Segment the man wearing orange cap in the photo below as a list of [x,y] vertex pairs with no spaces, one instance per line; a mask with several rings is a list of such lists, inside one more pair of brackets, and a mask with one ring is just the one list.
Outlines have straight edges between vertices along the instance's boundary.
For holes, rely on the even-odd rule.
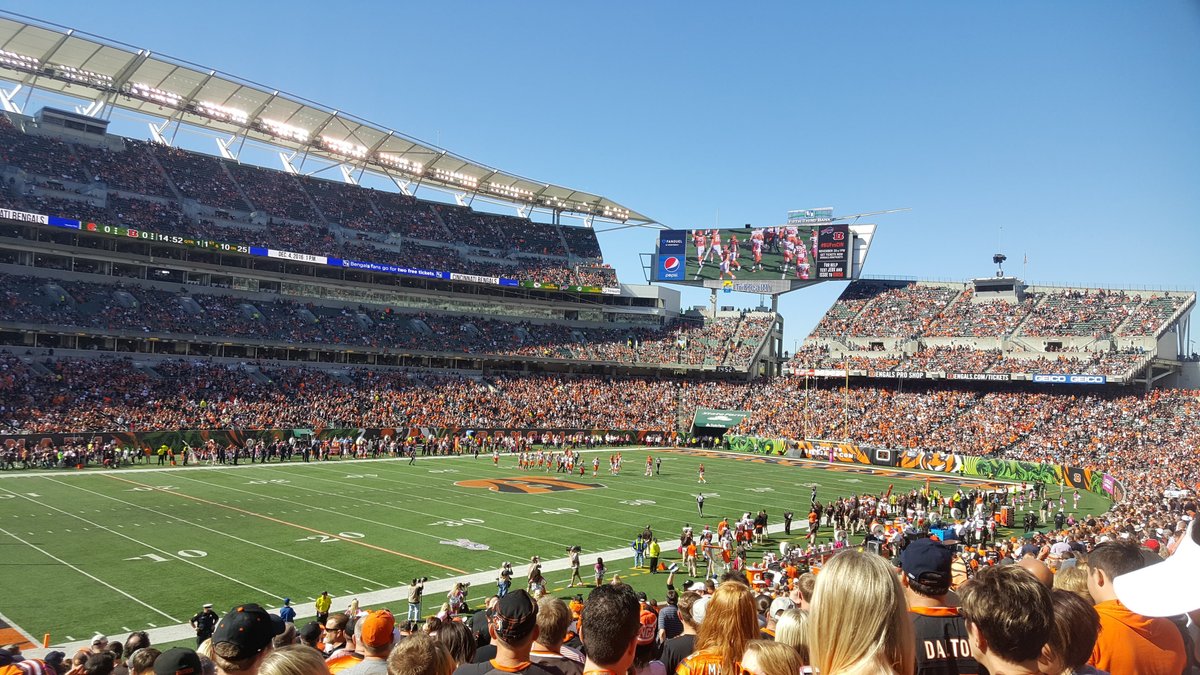
[[[362,661],[341,671],[342,675],[387,675],[387,658],[392,648],[394,641],[395,620],[392,614],[386,610],[371,611],[359,620],[355,631],[359,650],[363,655]],[[361,625],[361,637],[358,629]]]

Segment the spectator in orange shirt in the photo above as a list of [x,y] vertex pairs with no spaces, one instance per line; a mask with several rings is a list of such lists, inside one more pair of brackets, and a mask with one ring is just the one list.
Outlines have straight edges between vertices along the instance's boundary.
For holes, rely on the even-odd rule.
[[1099,669],[1111,673],[1136,673],[1140,675],[1177,675],[1182,672],[1187,660],[1182,636],[1178,628],[1168,619],[1146,617],[1131,611],[1119,600],[1113,586],[1113,579],[1143,568],[1144,560],[1139,546],[1130,541],[1116,540],[1101,544],[1089,556],[1088,589],[1095,603],[1095,608],[1100,617],[1101,629],[1089,663]]

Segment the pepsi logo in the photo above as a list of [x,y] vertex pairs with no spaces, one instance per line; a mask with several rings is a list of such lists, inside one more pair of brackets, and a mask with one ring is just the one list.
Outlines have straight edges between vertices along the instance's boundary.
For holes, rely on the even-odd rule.
[[673,272],[679,269],[681,262],[679,258],[675,256],[668,256],[663,261],[663,269],[668,272]]

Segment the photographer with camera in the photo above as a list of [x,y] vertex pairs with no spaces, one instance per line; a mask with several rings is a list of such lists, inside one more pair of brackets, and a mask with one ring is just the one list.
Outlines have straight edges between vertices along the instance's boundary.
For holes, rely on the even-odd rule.
[[508,593],[512,583],[513,573],[513,569],[511,563],[507,561],[503,563],[497,579],[497,597],[502,597]]
[[413,579],[410,585],[408,599],[408,609],[406,619],[409,621],[419,621],[421,617],[421,606],[425,584],[427,580],[427,577]]

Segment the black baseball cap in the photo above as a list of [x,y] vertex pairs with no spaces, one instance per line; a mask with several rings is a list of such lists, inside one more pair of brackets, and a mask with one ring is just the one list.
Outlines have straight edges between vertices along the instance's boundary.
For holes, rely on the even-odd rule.
[[155,659],[153,667],[155,675],[201,675],[203,671],[201,662],[197,653],[192,649],[180,647],[174,647],[161,654]]
[[909,543],[900,556],[900,567],[909,578],[932,587],[948,586],[951,579],[951,567],[953,552],[941,543],[929,538],[920,538]]
[[283,620],[277,615],[270,614],[258,604],[251,603],[235,607],[220,620],[212,636],[212,643],[229,643],[238,647],[238,656],[233,658],[245,658],[258,653],[271,644],[272,638],[284,632],[286,626]]
[[498,638],[509,644],[518,643],[528,636],[536,625],[537,611],[537,602],[524,590],[518,590],[507,593],[500,598],[491,621],[492,628]]

